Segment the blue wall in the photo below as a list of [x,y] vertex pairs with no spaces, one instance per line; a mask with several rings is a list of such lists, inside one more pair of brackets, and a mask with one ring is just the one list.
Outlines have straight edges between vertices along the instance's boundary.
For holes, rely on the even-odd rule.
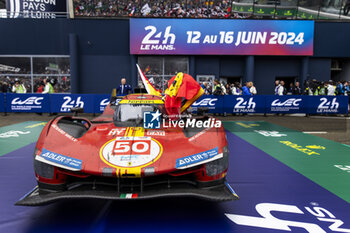
[[[0,55],[73,55],[72,51],[76,51],[77,57],[71,58],[71,65],[72,79],[76,79],[78,87],[72,88],[78,92],[85,93],[109,93],[112,88],[119,84],[121,77],[126,77],[130,84],[136,85],[136,70],[135,65],[137,58],[129,53],[129,21],[125,19],[106,20],[102,19],[95,20],[91,19],[76,20],[62,19],[49,20],[21,19],[0,19],[1,32],[0,41]],[[330,79],[331,57],[350,58],[349,40],[350,36],[350,23],[340,22],[315,22],[314,56],[307,59],[300,57],[288,57],[256,56],[248,59],[244,56],[190,56],[190,71],[191,75],[213,74],[218,78],[222,76],[242,76],[245,82],[251,76],[261,94],[272,94],[273,82],[276,76],[297,76],[301,79],[305,76],[322,80]],[[76,36],[78,43],[72,43],[69,38],[72,34]]]

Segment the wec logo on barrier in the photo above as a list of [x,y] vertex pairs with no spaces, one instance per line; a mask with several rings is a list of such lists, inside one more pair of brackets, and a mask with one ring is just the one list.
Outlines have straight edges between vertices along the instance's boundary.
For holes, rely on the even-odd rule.
[[[340,227],[345,223],[341,220],[336,218],[331,212],[324,208],[316,206],[312,207],[303,207],[307,211],[303,211],[296,206],[292,205],[279,204],[271,203],[261,203],[256,205],[256,209],[258,213],[262,217],[257,217],[241,215],[231,214],[225,214],[231,221],[239,225],[271,229],[278,230],[288,231],[292,231],[291,227],[296,227],[305,229],[308,233],[327,233],[316,223],[320,221],[329,223],[328,227],[330,231],[326,231],[329,232],[348,232],[350,233],[350,229],[342,228]],[[272,211],[276,212],[280,212],[296,214],[310,215],[315,218],[315,223],[293,221],[278,219],[272,215]]]
[[296,107],[300,105],[300,103],[299,102],[303,100],[301,99],[291,98],[289,99],[285,100],[287,101],[282,102],[278,99],[274,100],[271,105],[271,106],[275,107],[278,106],[280,107],[284,106],[288,107],[290,106],[294,106]]
[[175,34],[170,32],[171,30],[171,26],[167,26],[163,35],[163,32],[157,32],[157,28],[154,26],[149,25],[144,28],[148,32],[141,42],[141,45],[140,50],[175,50],[174,45],[176,37]]
[[233,112],[255,112],[256,104],[253,100],[253,97],[249,98],[249,100],[245,100],[244,98],[240,97],[238,98],[237,99],[238,102],[237,102],[234,107]]
[[42,97],[30,97],[22,101],[18,97],[14,99],[13,99],[11,103],[13,105],[41,105],[41,100],[45,99]]
[[333,100],[329,102],[327,98],[322,98],[320,99],[321,103],[318,105],[317,112],[320,113],[337,113],[338,111],[339,106],[339,102],[337,102],[337,98],[333,98]]
[[107,98],[105,99],[104,99],[100,102],[99,106],[100,104],[100,111],[103,112],[106,107],[109,103],[109,99]]
[[11,110],[18,111],[29,111],[33,109],[42,109],[42,99],[43,101],[44,97],[39,97],[31,96],[33,97],[29,97],[24,100],[22,100],[18,97],[13,99],[11,102]]
[[198,102],[197,101],[191,105],[195,106],[193,107],[206,106],[215,106],[215,102],[219,99],[215,98],[205,98],[203,99]]
[[65,101],[62,105],[60,109],[61,112],[69,112],[71,108],[76,107],[84,108],[84,102],[82,101],[80,96],[75,99],[71,99],[73,98],[69,96],[66,96],[63,98]]

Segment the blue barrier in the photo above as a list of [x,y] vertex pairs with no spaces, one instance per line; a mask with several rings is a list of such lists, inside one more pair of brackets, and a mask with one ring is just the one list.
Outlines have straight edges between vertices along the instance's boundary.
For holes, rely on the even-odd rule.
[[[349,96],[293,96],[289,95],[285,96],[266,95],[248,96],[241,96],[227,95],[223,96],[205,95],[192,104],[193,111],[196,112],[199,107],[204,107],[208,108],[210,113],[286,113],[329,114],[348,114]],[[47,112],[56,113],[70,112],[70,108],[78,106],[84,108],[84,112],[89,113],[101,113],[107,105],[111,95],[103,94],[20,94],[10,93],[6,94],[0,93],[0,112]]]
[[0,112],[5,112],[5,94],[4,93],[0,93]]

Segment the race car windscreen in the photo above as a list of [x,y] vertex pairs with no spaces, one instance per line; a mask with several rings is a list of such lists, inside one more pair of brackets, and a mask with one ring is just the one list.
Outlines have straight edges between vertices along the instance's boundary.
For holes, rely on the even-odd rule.
[[119,106],[118,104],[114,114],[114,118],[113,119],[115,124],[129,124],[127,123],[136,124],[142,124],[144,112],[156,112],[157,110],[161,113],[163,112],[161,106],[156,104],[150,105],[151,104],[146,105],[140,104],[120,104]]

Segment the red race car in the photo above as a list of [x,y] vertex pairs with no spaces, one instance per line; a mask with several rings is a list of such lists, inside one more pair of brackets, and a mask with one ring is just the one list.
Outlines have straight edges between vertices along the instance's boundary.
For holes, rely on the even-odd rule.
[[41,205],[61,199],[82,198],[120,199],[129,198],[145,199],[163,197],[196,197],[209,200],[220,201],[227,201],[239,199],[237,195],[225,180],[226,174],[228,168],[229,154],[225,132],[221,122],[208,116],[186,117],[175,120],[169,119],[164,108],[164,103],[161,97],[147,94],[135,94],[126,96],[122,99],[113,98],[102,115],[91,121],[85,118],[74,116],[59,116],[52,120],[44,127],[35,148],[34,155],[34,167],[38,186],[15,204],[20,205]]

